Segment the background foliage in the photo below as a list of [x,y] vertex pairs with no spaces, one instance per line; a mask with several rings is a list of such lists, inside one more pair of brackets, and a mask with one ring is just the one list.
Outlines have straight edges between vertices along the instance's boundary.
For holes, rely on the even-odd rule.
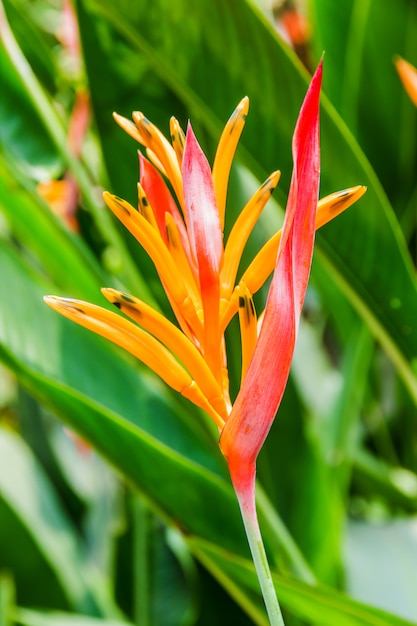
[[[134,201],[137,177],[136,146],[112,121],[112,110],[127,116],[139,108],[167,134],[171,114],[184,124],[190,116],[200,141],[211,158],[222,127],[242,95],[250,96],[251,109],[240,147],[228,199],[230,225],[255,185],[278,167],[282,172],[281,185],[248,245],[248,259],[280,224],[291,173],[291,135],[310,75],[325,49],[325,74],[322,104],[322,196],[354,184],[368,185],[366,197],[318,234],[311,281],[290,380],[280,412],[259,461],[261,522],[288,625],[384,626],[417,623],[416,565],[417,489],[417,291],[416,287],[417,115],[396,74],[392,59],[399,54],[417,66],[417,7],[413,0],[313,0],[303,7],[310,27],[292,49],[279,35],[292,13],[243,0],[162,0],[144,1],[76,0],[77,22],[59,0],[4,0],[1,14],[0,195],[0,626],[78,626],[136,624],[141,626],[267,624],[234,496],[212,427],[201,414],[126,355],[46,308],[41,297],[48,293],[80,297],[103,305],[100,286],[123,288],[170,313],[149,260],[102,206],[102,188]],[[71,215],[53,212],[38,183],[60,181],[76,195]],[[81,110],[91,114],[81,141],[75,149],[70,120]],[[97,452],[69,436],[62,423],[87,440]],[[231,363],[232,389],[238,386],[239,363]],[[232,348],[239,343],[232,325],[227,340]],[[81,47],[73,39],[78,24]]]

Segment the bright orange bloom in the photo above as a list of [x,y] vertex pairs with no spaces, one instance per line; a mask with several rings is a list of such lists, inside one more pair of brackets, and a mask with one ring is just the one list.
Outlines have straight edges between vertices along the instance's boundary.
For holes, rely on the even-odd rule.
[[[224,245],[223,230],[229,174],[237,144],[244,126],[249,106],[248,97],[242,100],[226,124],[211,168],[197,141],[190,124],[185,136],[176,119],[170,119],[171,142],[141,113],[133,113],[133,122],[115,114],[116,122],[145,148],[147,158],[140,156],[140,181],[138,185],[138,210],[123,199],[106,192],[104,196],[106,204],[144,248],[152,259],[178,322],[178,327],[140,299],[113,289],[103,289],[103,295],[133,321],[128,320],[117,313],[85,302],[51,296],[44,298],[48,304],[67,317],[121,346],[147,365],[169,385],[207,412],[222,432],[221,447],[231,467],[241,462],[253,464],[270,427],[286,384],[293,352],[297,327],[309,275],[315,230],[344,210],[365,192],[362,186],[335,193],[318,202],[319,169],[318,110],[321,76],[321,64],[311,85],[298,121],[293,144],[295,164],[283,231],[278,231],[263,247],[237,281],[238,268],[245,245],[259,216],[279,180],[279,172],[274,172],[246,204]],[[230,399],[224,333],[231,317],[239,311],[242,340],[242,385],[233,408]],[[259,337],[257,319],[252,297],[273,271],[273,278]]]

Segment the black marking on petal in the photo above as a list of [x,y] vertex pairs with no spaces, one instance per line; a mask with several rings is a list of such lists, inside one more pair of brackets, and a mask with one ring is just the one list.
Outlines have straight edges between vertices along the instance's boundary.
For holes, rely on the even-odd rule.
[[71,304],[66,304],[63,306],[68,309],[74,311],[79,314],[85,316],[87,315],[85,311],[79,305]]
[[[130,304],[125,304],[124,306],[125,312],[129,315],[133,316],[136,318],[141,318],[143,317],[143,313],[137,305],[137,304],[134,306]],[[129,313],[129,310],[132,312],[134,313]]]
[[140,123],[142,129],[147,133],[150,138],[153,138],[152,125],[152,124],[149,119],[148,120],[145,116],[141,118]]
[[250,310],[251,316],[255,317],[256,313],[254,305],[252,298],[248,298],[248,308],[250,308]]
[[245,321],[248,326],[255,317],[256,315],[254,304],[252,298],[245,295],[246,296],[239,296],[239,308],[244,309],[245,313]]
[[128,215],[129,215],[130,217],[131,213],[129,209],[126,205],[125,201],[121,198],[117,196],[112,196],[113,199],[118,206],[119,207]]
[[332,211],[336,211],[335,210],[342,205],[345,205],[345,198],[347,194],[343,194],[339,199],[331,203],[330,207],[328,208]]
[[128,294],[124,293],[120,293],[121,298],[126,301],[130,303],[135,303],[136,301],[136,299],[132,296]]

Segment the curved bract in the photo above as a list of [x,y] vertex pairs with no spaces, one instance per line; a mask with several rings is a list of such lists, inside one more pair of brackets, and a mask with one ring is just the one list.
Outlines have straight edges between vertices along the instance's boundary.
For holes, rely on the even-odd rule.
[[[256,459],[271,426],[284,392],[290,369],[300,317],[309,278],[316,228],[325,223],[363,194],[365,188],[359,187],[334,194],[318,203],[320,173],[319,110],[322,67],[321,62],[311,83],[299,115],[293,139],[293,171],[283,229],[268,241],[235,286],[236,276],[246,242],[279,178],[279,172],[274,172],[248,202],[236,222],[225,245],[223,232],[227,185],[233,158],[246,118],[249,102],[245,97],[230,118],[222,134],[212,170],[189,124],[185,136],[176,119],[171,119],[172,145],[142,113],[133,113],[133,123],[117,115],[115,120],[146,149],[148,160],[140,156],[141,177],[138,186],[138,210],[125,201],[107,192],[103,196],[108,206],[151,257],[178,322],[178,328],[139,299],[112,289],[103,290],[104,295],[133,321],[88,303],[49,296],[45,301],[60,313],[128,350],[160,376],[168,384],[206,412],[221,430],[220,447],[227,461],[271,625],[279,626],[284,624],[267,562],[257,519],[255,503]],[[239,313],[242,353],[242,377],[241,388],[233,405],[230,400],[224,330],[237,309]],[[273,276],[258,336],[257,317],[252,296],[272,272]],[[169,182],[175,194],[174,198],[163,178]]]

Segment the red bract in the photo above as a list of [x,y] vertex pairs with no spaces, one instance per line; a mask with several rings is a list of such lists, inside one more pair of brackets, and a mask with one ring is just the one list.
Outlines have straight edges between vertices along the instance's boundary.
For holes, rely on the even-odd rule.
[[220,446],[228,462],[235,488],[242,486],[253,477],[256,459],[271,426],[284,392],[290,370],[299,320],[309,277],[314,241],[319,185],[320,158],[319,141],[319,104],[322,68],[320,64],[312,81],[299,116],[293,139],[293,150],[294,166],[284,225],[272,280],[259,337],[247,373],[221,436]]
[[220,301],[220,274],[223,258],[223,237],[210,166],[196,139],[190,124],[188,124],[185,147],[182,163],[182,170],[185,212],[185,219],[192,253],[197,262],[200,292],[202,300],[204,324],[203,347],[204,357],[213,371],[220,377],[221,363],[219,323]]

